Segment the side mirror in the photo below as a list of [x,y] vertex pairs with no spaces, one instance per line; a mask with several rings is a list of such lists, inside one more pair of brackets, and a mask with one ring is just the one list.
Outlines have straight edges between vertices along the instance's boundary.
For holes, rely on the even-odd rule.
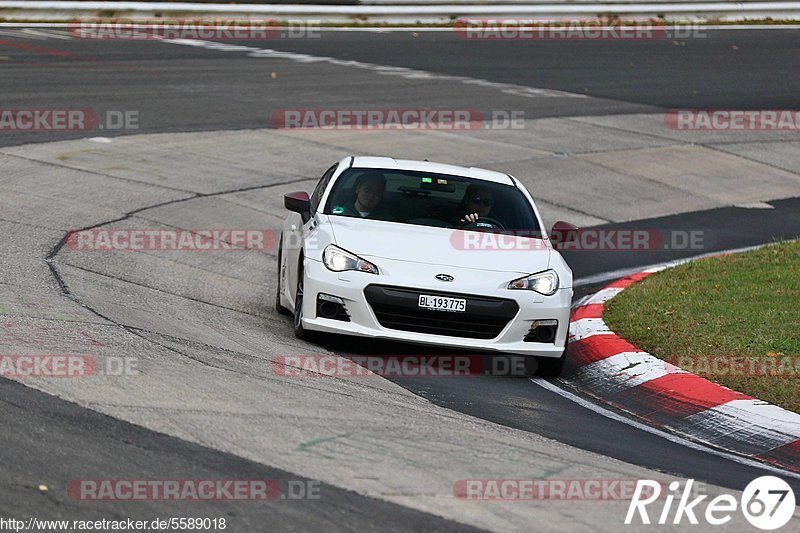
[[310,204],[309,195],[305,192],[296,192],[292,193],[289,193],[284,196],[284,207],[290,211],[299,213],[304,223],[310,219]]
[[561,221],[557,221],[552,228],[549,236],[554,248],[558,249],[562,248],[565,244],[579,241],[578,240],[578,236],[579,228],[576,226],[567,222]]

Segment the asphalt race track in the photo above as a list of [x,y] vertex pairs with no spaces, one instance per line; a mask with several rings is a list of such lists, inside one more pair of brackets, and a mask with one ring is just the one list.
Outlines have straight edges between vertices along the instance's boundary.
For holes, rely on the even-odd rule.
[[[281,61],[280,68],[253,68],[253,62],[240,54],[216,52],[197,47],[157,46],[155,42],[82,41],[55,39],[13,38],[19,30],[0,30],[3,61],[3,93],[5,106],[30,105],[32,99],[54,107],[139,110],[141,131],[207,131],[269,127],[270,114],[277,109],[307,106],[388,106],[422,102],[429,107],[524,110],[527,118],[629,113],[677,108],[791,109],[799,92],[797,49],[798,30],[761,32],[742,30],[708,33],[705,38],[674,41],[667,39],[637,42],[464,41],[447,32],[390,33],[326,32],[318,39],[279,39],[230,42],[239,45],[297,52],[413,69],[589,95],[591,100],[550,100],[546,106],[533,99],[510,98],[503,93],[477,102],[472,94],[451,87],[419,88],[409,92],[408,84],[387,82],[355,72],[331,74],[319,64],[314,69]],[[46,133],[34,135],[4,134],[0,145],[53,140],[64,136]]]
[[[118,254],[83,253],[58,244],[68,231],[83,228],[281,228],[283,193],[310,189],[329,164],[351,153],[390,155],[480,166],[515,173],[531,190],[548,225],[560,219],[604,229],[643,229],[667,233],[703,232],[701,248],[565,253],[577,279],[576,297],[589,293],[617,274],[674,259],[800,236],[800,146],[796,132],[684,132],[664,128],[664,112],[673,109],[797,109],[800,95],[800,30],[711,30],[701,38],[631,42],[467,42],[448,32],[371,32],[323,31],[319,38],[234,42],[238,49],[211,42],[132,42],[75,40],[59,29],[0,28],[0,85],[5,109],[90,109],[102,119],[109,113],[134,113],[136,127],[87,131],[0,131],[0,353],[73,353],[137,359],[140,375],[66,379],[0,379],[0,419],[4,434],[0,448],[0,516],[83,519],[117,518],[226,517],[232,531],[301,530],[520,530],[536,520],[544,530],[619,530],[628,502],[470,502],[453,497],[452,484],[467,478],[692,478],[708,484],[707,492],[741,491],[751,479],[776,472],[673,442],[589,410],[529,380],[514,377],[305,379],[276,375],[272,361],[281,354],[419,354],[419,347],[327,337],[317,346],[294,339],[289,320],[273,311],[276,250],[209,254],[157,252]],[[319,483],[321,498],[298,501],[193,503],[81,501],[68,496],[66,486],[75,479],[268,479]],[[401,109],[418,108],[521,112],[525,127],[466,131],[372,132],[275,130],[272,113],[287,109]],[[783,475],[800,495],[800,476]],[[567,380],[553,384],[580,396]]]

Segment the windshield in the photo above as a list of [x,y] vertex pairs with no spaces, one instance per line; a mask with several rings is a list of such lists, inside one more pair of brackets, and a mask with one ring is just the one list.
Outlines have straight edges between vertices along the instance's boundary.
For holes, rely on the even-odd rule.
[[512,185],[506,185],[458,176],[406,170],[368,169],[353,168],[348,170],[337,179],[325,206],[324,213],[330,215],[361,218],[435,227],[481,230],[497,230],[524,231],[528,237],[541,237],[541,231],[533,209],[521,191]]

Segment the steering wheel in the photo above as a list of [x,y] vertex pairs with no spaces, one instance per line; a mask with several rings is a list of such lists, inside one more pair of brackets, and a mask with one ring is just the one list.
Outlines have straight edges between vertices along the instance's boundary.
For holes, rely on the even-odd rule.
[[505,230],[505,226],[499,221],[493,218],[487,217],[480,217],[473,222],[468,221],[462,222],[458,228],[481,231],[489,231],[494,229]]

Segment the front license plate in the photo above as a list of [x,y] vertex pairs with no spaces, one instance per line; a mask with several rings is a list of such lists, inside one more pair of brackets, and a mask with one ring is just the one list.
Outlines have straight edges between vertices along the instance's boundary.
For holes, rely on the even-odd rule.
[[427,295],[419,295],[418,307],[423,308],[443,311],[460,312],[466,312],[466,299],[461,299]]

